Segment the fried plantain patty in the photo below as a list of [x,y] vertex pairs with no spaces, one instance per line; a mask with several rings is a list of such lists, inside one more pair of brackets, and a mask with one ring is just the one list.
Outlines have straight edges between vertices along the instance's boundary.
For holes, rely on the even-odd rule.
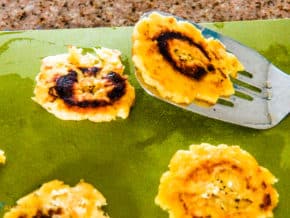
[[215,104],[220,96],[225,97],[234,94],[234,89],[229,76],[236,77],[238,71],[243,70],[243,66],[234,55],[227,52],[223,44],[217,40],[211,38],[206,40],[197,28],[188,22],[178,21],[172,16],[165,16],[158,13],[151,13],[148,17],[144,17],[135,25],[132,38],[133,42],[133,56],[132,58],[136,68],[140,73],[146,83],[156,88],[160,95],[165,98],[168,98],[177,103],[183,103],[188,104],[194,101],[202,101],[209,104]]
[[36,78],[36,86],[34,92],[35,96],[33,99],[47,110],[59,118],[66,120],[77,120],[88,119],[96,122],[109,121],[117,118],[115,117],[127,118],[135,97],[135,93],[134,89],[129,83],[126,76],[123,73],[124,67],[121,62],[120,57],[120,52],[116,50],[112,50],[104,48],[95,49],[95,54],[88,53],[82,55],[82,49],[71,47],[68,54],[63,54],[44,58],[42,64],[40,72]]
[[44,184],[37,190],[18,200],[16,206],[9,211],[5,213],[4,218],[50,218],[54,217],[61,218],[109,218],[102,209],[102,206],[106,205],[106,201],[102,194],[91,185],[82,181],[74,187],[71,187],[58,180],[54,180]]
[[204,143],[200,145],[191,145],[189,150],[181,150],[177,151],[171,160],[169,166],[169,170],[163,174],[160,180],[159,190],[155,202],[163,209],[168,211],[171,218],[209,218],[225,218],[229,217],[234,218],[265,218],[273,216],[272,210],[275,208],[278,202],[278,193],[272,186],[277,180],[266,168],[259,166],[255,158],[248,153],[237,146],[220,145],[216,146]]

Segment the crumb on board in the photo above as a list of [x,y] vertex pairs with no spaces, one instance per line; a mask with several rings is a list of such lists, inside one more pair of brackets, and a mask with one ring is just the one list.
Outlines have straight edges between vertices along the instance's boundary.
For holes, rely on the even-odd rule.
[[0,149],[0,164],[5,164],[6,160],[6,157],[4,151]]

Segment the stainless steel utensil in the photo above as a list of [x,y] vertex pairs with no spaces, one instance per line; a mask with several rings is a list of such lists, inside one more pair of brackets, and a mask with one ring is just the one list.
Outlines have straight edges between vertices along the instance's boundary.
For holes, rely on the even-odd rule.
[[[287,116],[290,111],[290,76],[284,73],[267,60],[256,51],[232,39],[212,30],[192,22],[188,21],[201,30],[204,37],[212,37],[219,40],[226,46],[227,50],[235,55],[244,66],[246,71],[239,73],[237,79],[233,80],[236,93],[228,99],[220,99],[217,104],[211,107],[202,107],[195,104],[185,105],[178,104],[167,99],[162,98],[158,93],[155,88],[146,84],[140,74],[136,69],[135,73],[136,77],[142,88],[151,95],[161,100],[190,111],[212,118],[239,125],[257,129],[267,129],[273,127],[278,124],[281,120]],[[174,16],[163,12],[157,12],[165,15]],[[179,20],[185,21],[183,18],[175,17]],[[147,17],[151,12],[142,15]]]

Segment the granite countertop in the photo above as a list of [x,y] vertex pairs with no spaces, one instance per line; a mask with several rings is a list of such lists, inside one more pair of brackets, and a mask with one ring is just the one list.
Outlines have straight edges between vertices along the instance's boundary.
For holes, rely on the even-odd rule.
[[76,1],[72,0],[53,0],[49,1],[41,0],[0,0],[0,30],[38,29],[67,28],[92,27],[105,26],[129,26],[134,24],[142,13],[151,10],[156,9],[171,13],[198,22],[226,21],[241,20],[267,19],[280,18],[290,18],[290,0],[195,0],[197,1],[187,0],[182,1],[174,0],[167,1],[161,0],[112,0],[108,1],[102,0],[80,0]]

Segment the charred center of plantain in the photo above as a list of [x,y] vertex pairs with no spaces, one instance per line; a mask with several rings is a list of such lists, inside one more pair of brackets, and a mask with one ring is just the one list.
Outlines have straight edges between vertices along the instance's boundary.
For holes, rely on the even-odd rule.
[[[76,71],[70,70],[68,74],[59,77],[56,81],[56,85],[49,90],[49,94],[54,97],[57,97],[61,99],[69,106],[76,106],[82,108],[91,108],[102,107],[106,106],[111,105],[116,101],[120,99],[125,93],[126,85],[126,79],[117,73],[111,72],[101,78],[106,81],[105,87],[113,87],[106,93],[109,100],[99,99],[93,99],[95,100],[90,99],[78,100],[76,96],[77,91],[75,84],[78,83],[78,75]],[[94,67],[92,68],[80,68],[81,72],[86,76],[91,77],[96,77],[99,69]],[[89,93],[93,94],[94,90],[94,87],[83,87],[82,89]]]
[[156,37],[158,47],[161,55],[167,60],[172,67],[181,73],[195,80],[201,80],[207,73],[215,70],[213,65],[210,62],[210,58],[205,49],[201,45],[197,43],[190,37],[186,36],[179,32],[165,32]]

